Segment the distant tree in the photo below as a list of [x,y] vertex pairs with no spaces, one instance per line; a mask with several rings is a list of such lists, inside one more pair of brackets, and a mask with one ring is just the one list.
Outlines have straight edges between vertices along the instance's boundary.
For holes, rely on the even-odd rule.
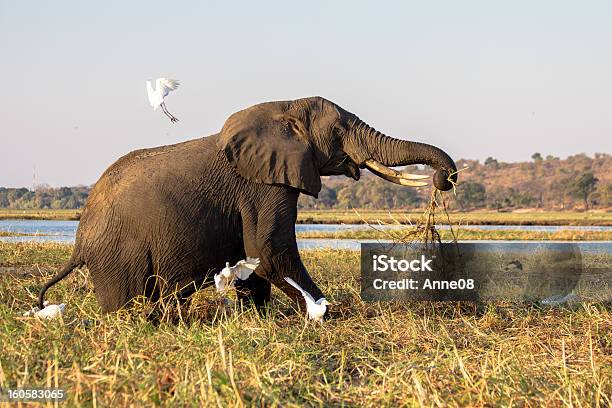
[[337,205],[336,190],[327,186],[323,183],[318,199],[308,195],[302,194],[300,195],[298,203],[298,208],[313,209],[317,209],[332,208]]
[[7,193],[7,198],[9,202],[11,204],[17,201],[21,196],[18,189],[9,189]]
[[0,208],[30,209],[42,209],[46,208],[61,209],[75,209],[83,207],[85,205],[89,192],[89,187],[80,186],[78,187],[72,187],[52,188],[48,186],[40,185],[35,191],[31,191],[26,188],[8,188],[0,187]]
[[323,184],[320,192],[318,200],[324,207],[329,208],[334,207],[337,203],[337,191],[324,185]]
[[512,190],[508,188],[500,186],[496,186],[486,191],[486,203],[487,207],[499,210],[506,207],[510,207],[512,205],[511,196]]
[[491,157],[487,157],[484,162],[484,165],[490,167],[494,169],[499,169],[500,166],[498,162],[495,158]]
[[[562,160],[548,154],[542,164],[533,157],[536,162],[528,161],[520,163],[502,163],[490,156],[483,165],[474,160],[456,160],[457,168],[470,167],[459,176],[456,199],[449,203],[457,208],[475,208],[484,206],[500,210],[504,209],[536,206],[549,209],[570,208],[583,203],[586,208],[611,206],[610,199],[612,164],[612,154],[598,153],[592,158],[583,154],[574,155]],[[430,189],[412,189],[387,182],[365,171],[360,182],[354,182],[342,176],[323,177],[319,199],[301,194],[298,203],[298,207],[315,209],[338,208],[408,209],[418,207],[429,201]],[[0,187],[0,207],[17,209],[42,208],[65,209],[78,209],[85,205],[90,189],[86,186],[52,188],[41,184],[33,192],[26,188],[12,188]],[[417,166],[409,166],[406,171],[415,172]]]
[[34,208],[50,208],[51,200],[49,194],[46,190],[37,190],[34,195]]
[[484,165],[490,165],[499,163],[497,161],[497,160],[492,157],[487,157],[484,162]]
[[338,205],[343,208],[357,207],[356,203],[354,191],[348,186],[342,188],[338,191],[337,196]]
[[533,196],[527,192],[519,192],[514,189],[510,189],[512,190],[511,198],[512,206],[520,208],[521,207],[530,207],[538,202],[538,198]]
[[585,206],[585,210],[589,210],[589,199],[591,195],[596,189],[597,184],[599,180],[596,178],[592,172],[585,172],[578,177],[572,184],[570,188],[570,192],[577,198],[581,198],[583,201]]
[[592,196],[596,198],[592,198],[594,204],[597,204],[604,207],[609,207],[612,203],[611,199],[612,189],[612,183],[598,183],[597,191]]
[[61,187],[60,189],[56,190],[56,196],[60,199],[68,197],[72,195],[73,194],[73,190],[71,188],[67,187]]
[[535,152],[531,157],[534,161],[541,161],[543,160],[542,156],[539,152]]
[[486,189],[484,185],[480,183],[468,181],[469,182],[461,183],[457,189],[457,202],[461,209],[465,209],[470,207],[475,208],[481,207],[485,206],[486,193]]

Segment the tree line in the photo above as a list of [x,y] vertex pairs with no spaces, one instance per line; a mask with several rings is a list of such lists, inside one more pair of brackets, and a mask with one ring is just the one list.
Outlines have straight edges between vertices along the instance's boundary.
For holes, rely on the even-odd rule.
[[[476,160],[458,160],[457,164],[459,171],[459,184],[450,196],[450,208],[462,210],[482,209],[507,210],[525,208],[539,208],[551,210],[605,208],[610,207],[610,192],[612,188],[612,156],[607,154],[595,154],[593,158],[581,153],[562,160],[552,156],[543,157],[540,153],[533,153],[531,162],[503,163],[490,156],[482,163]],[[321,209],[366,208],[373,209],[412,209],[424,207],[429,201],[431,190],[427,188],[414,189],[392,184],[364,171],[359,182],[340,176],[324,177],[318,200],[302,194],[298,204],[300,208]],[[48,186],[38,186],[34,189],[0,187],[0,208],[25,209],[79,209],[85,205],[91,187],[84,186],[52,188]],[[430,169],[419,166],[410,166],[406,169],[411,172],[431,173]]]
[[33,190],[25,188],[10,188],[0,187],[0,208],[23,209],[78,209],[84,206],[90,191],[90,187],[82,186],[53,188],[46,186],[39,186]]
[[[539,153],[534,153],[529,162],[505,163],[490,157],[483,162],[463,159],[456,162],[460,172],[459,181],[454,193],[448,196],[450,208],[460,210],[487,209],[502,211],[524,208],[536,208],[552,210],[606,208],[611,206],[610,193],[612,189],[612,155],[596,153],[593,158],[583,154],[574,155],[563,160],[549,155],[544,157]],[[325,179],[318,201],[305,195],[300,198],[299,205],[303,208],[316,209],[339,208],[405,209],[421,208],[429,204],[431,188],[411,189],[387,182],[371,174],[364,172],[362,180],[356,183],[342,177],[330,177]],[[405,169],[410,172],[433,173],[430,169],[419,166],[409,166]]]

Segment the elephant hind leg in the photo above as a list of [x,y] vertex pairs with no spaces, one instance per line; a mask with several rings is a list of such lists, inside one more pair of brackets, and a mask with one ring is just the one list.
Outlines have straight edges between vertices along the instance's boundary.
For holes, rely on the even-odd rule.
[[145,278],[144,291],[143,295],[148,299],[154,302],[158,301],[160,297],[161,291],[161,286],[160,278],[159,280],[155,274],[155,272],[151,252],[147,250],[146,259],[146,273]]
[[156,293],[155,279],[148,279],[153,273],[153,266],[147,252],[143,251],[139,254],[135,254],[136,251],[125,251],[118,251],[117,257],[110,262],[109,258],[101,259],[96,259],[97,262],[88,263],[89,271],[94,285],[96,297],[104,313],[113,312],[129,305],[132,300],[138,296],[149,294],[154,297]]

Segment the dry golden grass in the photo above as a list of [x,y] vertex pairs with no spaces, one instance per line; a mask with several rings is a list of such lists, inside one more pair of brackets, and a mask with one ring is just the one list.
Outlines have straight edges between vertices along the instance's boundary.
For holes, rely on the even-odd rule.
[[[458,240],[509,240],[582,241],[599,241],[612,240],[612,233],[608,231],[592,231],[566,230],[550,232],[540,231],[512,230],[497,230],[469,229],[458,227],[454,227],[454,232]],[[411,228],[407,226],[402,229],[380,229],[375,226],[373,228],[349,231],[345,230],[329,232],[320,231],[310,232],[302,232],[297,234],[297,238],[310,239],[376,239],[393,240],[402,242],[411,237]],[[453,236],[450,230],[436,229],[443,241],[453,240]]]
[[[353,251],[304,251],[304,263],[330,300],[341,303],[333,311],[333,318],[322,325],[306,322],[300,314],[291,313],[286,297],[276,290],[266,318],[250,310],[228,315],[214,314],[219,297],[209,289],[197,293],[189,322],[153,324],[144,318],[142,306],[103,317],[99,312],[87,273],[77,271],[48,292],[48,300],[68,303],[63,322],[44,322],[20,317],[32,304],[43,279],[40,275],[15,273],[0,275],[0,387],[57,385],[68,390],[68,405],[124,406],[128,405],[205,406],[263,405],[270,406],[465,406],[610,406],[612,367],[612,320],[609,306],[584,304],[576,309],[539,310],[525,305],[491,305],[411,303],[364,303],[359,297],[359,254]],[[0,254],[0,264],[22,264],[30,270],[34,264],[57,265],[68,258],[70,247],[37,244],[21,249],[21,257],[5,245]]]
[[0,266],[58,266],[66,262],[69,258],[72,251],[73,246],[54,242],[43,243],[35,242],[12,243],[0,241]]
[[[587,212],[569,211],[498,212],[493,211],[480,210],[471,212],[455,212],[450,214],[452,224],[489,225],[601,225],[612,226],[612,213],[608,211],[591,211]],[[360,223],[365,219],[374,224],[378,220],[389,220],[389,214],[397,216],[407,215],[414,217],[419,217],[423,215],[422,211],[416,210],[409,212],[405,210],[379,210],[359,209],[358,214],[353,210],[307,210],[301,209],[298,214],[298,223],[343,223],[347,224]],[[78,220],[81,210],[22,210],[0,209],[0,219]],[[443,225],[444,220],[440,220]]]
[[47,220],[78,220],[82,210],[66,210],[60,209],[56,210],[46,209],[30,209],[24,210],[14,209],[0,208],[0,220],[9,219]]
[[[476,211],[474,212],[450,212],[451,223],[455,225],[590,225],[612,226],[612,212],[557,212],[553,211],[509,213],[490,211]],[[423,216],[423,211],[387,210],[370,210],[364,209],[352,210],[299,210],[298,215],[298,223],[331,223],[360,224],[366,221],[373,224],[381,220],[389,222],[390,215],[407,223],[404,217],[415,219]],[[446,224],[446,220],[440,219],[438,224]]]

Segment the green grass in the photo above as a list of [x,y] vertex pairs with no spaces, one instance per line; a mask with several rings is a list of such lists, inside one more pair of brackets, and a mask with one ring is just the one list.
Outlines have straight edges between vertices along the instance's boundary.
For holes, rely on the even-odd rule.
[[[334,318],[320,325],[305,322],[301,315],[289,312],[287,297],[275,290],[268,316],[263,318],[251,310],[213,319],[217,296],[210,288],[197,294],[193,304],[212,306],[192,309],[189,322],[152,324],[143,317],[142,307],[104,316],[100,314],[87,273],[75,272],[48,292],[48,300],[68,303],[63,322],[45,322],[20,317],[33,303],[44,276],[15,273],[0,275],[0,387],[57,385],[68,390],[68,405],[118,406],[160,404],[166,406],[234,405],[331,406],[442,406],[455,405],[488,406],[511,405],[546,406],[609,406],[611,402],[612,354],[612,316],[608,306],[586,304],[576,309],[539,310],[528,306],[492,304],[478,308],[469,304],[387,303],[363,303],[359,296],[359,254],[355,251],[303,251],[304,263],[330,300],[340,303],[334,309]],[[54,244],[1,244],[0,264],[58,266],[68,259],[71,247]]]
[[[552,240],[575,241],[591,241],[612,240],[612,233],[608,231],[589,231],[567,230],[551,232],[516,230],[498,230],[500,231],[477,229],[463,229],[454,227],[454,232],[458,240]],[[375,224],[371,228],[361,230],[349,231],[323,232],[318,231],[314,232],[302,232],[297,234],[297,238],[324,239],[380,239],[406,241],[406,237],[409,231],[414,229],[407,227],[403,230],[395,229],[378,229]],[[451,240],[453,237],[450,230],[438,230],[442,240]]]

